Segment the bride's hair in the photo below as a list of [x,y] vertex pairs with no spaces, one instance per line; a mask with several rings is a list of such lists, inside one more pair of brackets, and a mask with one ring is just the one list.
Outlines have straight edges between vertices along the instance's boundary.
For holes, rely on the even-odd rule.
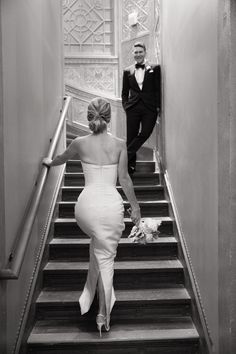
[[107,128],[107,124],[110,122],[111,116],[111,108],[110,103],[106,100],[100,97],[97,97],[92,100],[88,106],[87,118],[89,122],[89,127],[91,131],[95,134],[97,134],[101,133]]

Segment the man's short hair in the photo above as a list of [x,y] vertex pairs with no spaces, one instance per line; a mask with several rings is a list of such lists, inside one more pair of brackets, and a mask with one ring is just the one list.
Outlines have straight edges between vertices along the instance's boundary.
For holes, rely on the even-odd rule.
[[133,48],[139,47],[143,48],[146,53],[146,47],[144,43],[142,42],[136,42],[133,47],[135,47]]

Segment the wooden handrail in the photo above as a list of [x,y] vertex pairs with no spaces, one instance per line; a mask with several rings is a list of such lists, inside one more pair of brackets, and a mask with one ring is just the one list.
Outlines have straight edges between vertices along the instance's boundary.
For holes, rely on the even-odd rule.
[[[48,173],[48,167],[42,165],[42,167],[38,177],[35,190],[31,200],[29,206],[24,222],[16,240],[13,248],[8,259],[8,263],[5,269],[0,269],[0,279],[18,279],[21,268],[23,263],[26,250],[30,237],[31,232],[38,208],[44,188],[46,180]],[[65,121],[66,116],[71,99],[72,97],[68,96],[63,99],[65,100],[61,115],[53,137],[51,141],[47,156],[48,158],[52,158],[54,153],[62,131]]]

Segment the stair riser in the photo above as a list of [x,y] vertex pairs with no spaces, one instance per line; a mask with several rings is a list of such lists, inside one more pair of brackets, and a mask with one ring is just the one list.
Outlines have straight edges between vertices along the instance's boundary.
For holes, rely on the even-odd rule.
[[[125,342],[117,341],[117,343],[111,343],[103,344],[105,343],[95,344],[90,343],[82,344],[77,344],[57,345],[33,346],[29,346],[28,353],[26,354],[198,354],[198,345],[195,340],[189,340],[186,344],[186,341],[172,340],[167,341],[163,341],[159,344],[158,341],[138,341],[138,343]],[[105,333],[104,336],[108,336]]]
[[[160,183],[160,176],[158,175],[149,174],[144,176],[140,176],[136,174],[135,173],[132,179],[134,184],[141,185],[155,184],[156,185]],[[84,177],[83,175],[77,176],[69,175],[65,175],[64,184],[66,186],[84,186]]]
[[[122,272],[115,270],[114,279],[114,288],[118,290],[133,289],[147,289],[170,286],[175,286],[184,283],[183,270],[171,270],[160,270],[156,271],[144,270],[141,272],[137,271],[133,272],[128,272],[127,270]],[[82,290],[86,281],[87,271],[80,270],[82,271],[76,270],[78,271],[49,271],[44,271],[44,288],[65,289]]]
[[[172,259],[177,258],[177,244],[149,244],[144,246],[140,245],[133,244],[129,245],[123,245],[118,247],[116,260],[120,261],[139,260],[145,260]],[[50,245],[50,260],[66,260],[85,261],[89,261],[89,245],[54,245]]]
[[[161,204],[157,205],[141,205],[141,213],[143,217],[147,217],[164,216],[168,216],[169,214],[169,209],[168,204],[165,203]],[[59,207],[59,218],[73,218],[74,216],[74,209],[75,205],[76,204],[73,203],[69,204],[60,204]],[[125,210],[124,216],[127,218],[129,215],[127,211]]]
[[[54,225],[55,229],[55,233],[54,237],[58,237],[68,235],[71,237],[82,238],[88,238],[87,237],[78,226],[76,222],[70,223],[65,223],[55,223]],[[160,233],[160,237],[164,236],[165,235],[173,235],[173,225],[172,221],[163,221],[161,226],[159,228]],[[129,223],[127,223],[124,231],[122,235],[122,237],[127,237],[130,233],[131,230],[133,226],[133,224]]]
[[[155,163],[153,162],[148,162],[144,163],[138,163],[136,167],[136,171],[139,172],[155,172]],[[80,162],[73,163],[75,162],[68,162],[66,166],[66,172],[83,172],[82,167]]]
[[[140,190],[135,190],[135,194],[138,201],[145,201],[154,200],[156,201],[165,199],[164,190],[162,189],[156,189],[154,190]],[[69,191],[63,190],[62,193],[62,201],[77,201],[78,198],[81,192],[82,191],[73,191],[67,190]],[[123,192],[121,191],[119,191],[123,199],[126,200],[126,199]]]
[[[116,302],[112,312],[112,322],[116,323],[131,322],[139,323],[152,322],[156,320],[156,318],[177,317],[189,316],[191,313],[191,309],[190,304],[186,304],[186,302],[169,303],[169,304],[157,302],[149,302],[145,304],[135,303],[128,303],[124,304]],[[36,319],[39,320],[58,320],[56,319],[76,320],[80,322],[86,321],[94,321],[94,315],[97,311],[97,306],[94,306],[94,312],[92,308],[86,316],[81,316],[78,302],[74,304],[63,303],[56,305],[45,305],[41,304],[36,306]]]

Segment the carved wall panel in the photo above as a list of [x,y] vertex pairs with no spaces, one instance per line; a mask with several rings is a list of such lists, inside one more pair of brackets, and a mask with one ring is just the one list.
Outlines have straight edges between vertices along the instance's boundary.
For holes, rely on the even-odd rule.
[[160,0],[155,0],[155,27],[154,34],[155,38],[154,45],[154,53],[158,63],[162,62],[161,61],[161,32],[160,34],[161,26],[161,22],[160,15],[161,11],[160,6]]
[[88,65],[84,64],[84,65],[68,67],[65,68],[65,83],[69,85],[80,89],[84,89],[90,91],[95,91],[99,94],[100,93],[107,93],[111,95],[115,92],[115,87],[117,72],[118,69],[115,66],[111,65],[110,66],[101,64],[99,65]]
[[[123,24],[122,29],[122,40],[125,40],[130,39],[149,32],[150,30],[150,16],[152,12],[151,13],[152,0],[124,0],[123,3],[122,20]],[[132,13],[136,12],[138,16],[138,21],[136,26],[130,26],[128,22],[128,15]]]
[[113,37],[114,27],[113,16],[113,0],[63,0],[64,37],[65,54],[86,53],[104,53],[109,54],[113,53],[114,44]]

